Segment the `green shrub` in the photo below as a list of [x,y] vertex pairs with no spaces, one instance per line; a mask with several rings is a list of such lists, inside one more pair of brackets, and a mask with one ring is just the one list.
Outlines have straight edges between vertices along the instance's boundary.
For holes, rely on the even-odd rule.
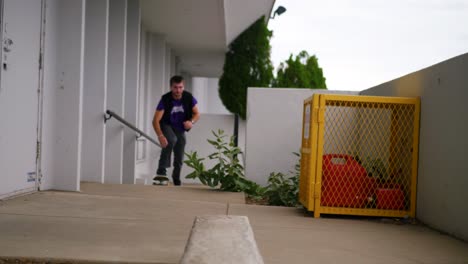
[[273,66],[270,59],[271,48],[270,41],[272,34],[268,29],[265,17],[262,16],[254,23],[237,37],[229,46],[229,49],[226,54],[223,69],[223,73],[219,81],[219,96],[224,105],[230,112],[238,115],[245,120],[246,116],[246,111],[247,93],[248,87],[269,87],[273,79]]
[[[265,196],[268,201],[269,205],[282,206],[286,206],[293,207],[299,204],[298,198],[299,188],[300,162],[297,162],[294,167],[294,171],[290,175],[286,175],[282,173],[272,172],[269,177],[268,181],[268,185],[266,188]],[[293,154],[299,157],[301,156],[298,153]]]
[[273,87],[290,88],[313,88],[326,89],[326,79],[324,76],[322,68],[318,65],[318,59],[315,55],[311,56],[305,51],[301,51],[294,59],[292,53],[289,58],[289,59],[281,63],[277,72],[277,76],[273,83]]
[[[183,162],[194,170],[185,178],[192,179],[199,179],[201,183],[212,188],[218,188],[223,191],[242,192],[248,195],[251,200],[258,201],[267,201],[268,205],[283,206],[298,206],[298,197],[300,166],[300,162],[296,163],[294,171],[288,176],[282,173],[271,173],[268,180],[268,187],[263,187],[252,181],[245,178],[244,171],[244,167],[239,163],[238,155],[242,153],[239,147],[235,146],[233,137],[230,137],[229,141],[225,140],[228,136],[224,134],[223,129],[216,132],[212,131],[215,140],[206,140],[217,150],[211,154],[206,158],[199,157],[197,152],[186,153],[187,160]],[[216,164],[211,168],[207,169],[203,161],[207,159],[212,160],[216,160]],[[297,156],[300,154],[293,153]]]
[[211,160],[216,160],[217,162],[212,168],[208,169],[205,166],[203,162],[206,158],[202,158],[199,157],[197,152],[186,154],[187,160],[183,162],[188,166],[195,170],[185,177],[189,179],[199,179],[202,184],[225,191],[240,192],[244,192],[253,197],[261,197],[264,192],[264,188],[253,182],[245,178],[244,171],[244,167],[239,163],[238,155],[241,154],[241,149],[234,145],[234,138],[231,136],[229,142],[226,141],[227,135],[225,135],[223,130],[218,130],[218,132],[211,131],[216,139],[207,141],[214,147],[216,151],[208,156],[207,158]]

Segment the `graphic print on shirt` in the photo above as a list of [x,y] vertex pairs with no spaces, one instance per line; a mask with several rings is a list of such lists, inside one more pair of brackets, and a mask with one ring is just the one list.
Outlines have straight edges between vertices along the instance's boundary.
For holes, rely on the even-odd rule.
[[178,106],[175,106],[172,108],[171,115],[175,113],[182,112],[180,113],[184,113],[184,110],[182,105]]

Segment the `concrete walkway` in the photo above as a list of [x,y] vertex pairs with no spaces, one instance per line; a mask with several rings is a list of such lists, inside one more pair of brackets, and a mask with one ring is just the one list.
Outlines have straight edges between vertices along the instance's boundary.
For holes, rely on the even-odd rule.
[[373,221],[336,218],[313,219],[297,209],[248,205],[244,204],[243,194],[218,192],[202,187],[164,187],[133,185],[107,185],[84,183],[81,193],[43,192],[0,202],[0,263],[12,263],[21,256],[24,263],[32,259],[42,259],[44,263],[116,263],[179,263],[195,217],[201,215],[245,215],[249,217],[260,250],[266,263],[447,263],[468,263],[468,244],[419,226],[411,225],[398,225]]

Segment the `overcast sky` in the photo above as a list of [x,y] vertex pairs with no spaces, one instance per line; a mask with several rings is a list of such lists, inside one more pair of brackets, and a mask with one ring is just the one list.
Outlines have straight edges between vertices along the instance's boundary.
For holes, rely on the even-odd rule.
[[464,53],[468,53],[468,0],[325,0],[276,0],[275,9],[280,4],[288,10],[283,14],[269,20],[269,27],[273,32],[271,57],[275,68],[290,55],[305,50],[311,55],[315,54],[319,60],[319,65],[323,68],[328,88],[332,90],[362,90],[399,77]]

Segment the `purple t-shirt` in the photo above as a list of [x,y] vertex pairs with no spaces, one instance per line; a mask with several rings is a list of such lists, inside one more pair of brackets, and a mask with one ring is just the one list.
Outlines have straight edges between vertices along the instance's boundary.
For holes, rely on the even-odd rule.
[[[185,112],[184,108],[182,104],[182,100],[181,99],[179,100],[173,99],[173,107],[171,111],[170,118],[170,122],[172,126],[173,127],[180,131],[185,131],[183,124],[185,117]],[[162,100],[161,99],[157,106],[157,110],[160,111],[165,109],[164,104]],[[192,108],[197,104],[197,100],[193,96],[192,99]]]

